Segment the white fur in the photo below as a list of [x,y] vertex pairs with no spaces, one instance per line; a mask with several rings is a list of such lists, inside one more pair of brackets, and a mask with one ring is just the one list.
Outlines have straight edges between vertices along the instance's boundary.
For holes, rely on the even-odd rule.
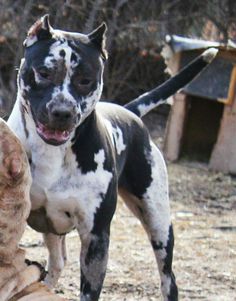
[[[82,175],[81,169],[77,167],[77,162],[75,161],[75,157],[69,149],[67,152],[67,158],[70,165],[67,169],[63,168],[63,174],[51,187],[48,191],[48,197],[51,201],[52,209],[49,203],[49,216],[51,212],[54,215],[55,205],[54,201],[58,203],[59,212],[62,210],[69,211],[71,215],[75,217],[75,223],[81,234],[83,232],[82,228],[85,226],[85,231],[91,231],[93,224],[93,216],[96,210],[99,206],[102,200],[100,193],[105,194],[112,176],[110,172],[104,170],[103,166],[105,159],[105,155],[103,150],[101,150],[94,156],[94,160],[98,165],[96,171],[92,171]],[[87,221],[90,225],[84,225]],[[79,217],[76,216],[77,210]],[[68,202],[64,201],[68,199]],[[67,206],[69,201],[69,207]]]
[[113,147],[115,144],[114,138],[113,135],[113,129],[112,125],[110,121],[106,119],[104,119],[104,125],[105,125],[111,140]]
[[126,145],[124,143],[123,135],[121,130],[117,125],[116,127],[112,126],[111,122],[110,121],[106,119],[104,123],[106,127],[112,142],[116,149],[116,153],[119,155],[126,149]]
[[113,135],[116,142],[116,146],[117,154],[120,155],[122,151],[124,151],[126,149],[126,145],[124,144],[123,135],[121,129],[119,127],[115,127],[114,129],[113,127]]
[[168,301],[169,300],[167,296],[169,295],[170,291],[171,280],[170,275],[165,275],[163,271],[164,265],[164,259],[166,258],[167,254],[165,247],[167,246],[169,237],[169,231],[171,224],[170,215],[169,200],[168,183],[168,179],[166,167],[162,154],[154,144],[155,143],[151,142],[151,155],[147,155],[147,159],[151,164],[152,171],[151,175],[152,179],[151,185],[148,187],[144,197],[146,201],[145,204],[148,209],[147,211],[149,215],[147,220],[149,221],[149,233],[150,239],[155,241],[157,245],[161,242],[160,249],[154,251],[158,265],[159,270],[161,279],[162,286],[161,287],[164,298],[164,301]]
[[33,35],[34,36],[28,36],[23,43],[24,46],[29,47],[33,45],[34,43],[38,41],[38,40],[37,36]]
[[[71,73],[74,68],[79,64],[80,58],[78,54],[74,51],[73,51],[71,47],[69,46],[67,41],[61,41],[59,40],[57,41],[51,45],[49,52],[50,56],[47,56],[44,61],[45,66],[50,69],[54,67],[55,63],[53,60],[55,60],[59,62],[63,60],[65,63],[66,68],[67,70],[67,74],[68,72],[71,77]],[[76,62],[71,63],[71,57],[72,53],[76,56],[78,60],[76,65]],[[63,57],[60,55],[60,51],[62,51],[62,49],[65,53],[65,57]]]
[[[23,145],[26,146],[26,137],[24,131],[23,123],[22,119],[20,115],[20,106],[21,106],[19,98],[18,96],[14,106],[10,116],[7,122],[9,126],[15,133],[18,137]],[[27,154],[28,152],[28,151],[25,147]]]
[[[25,86],[23,79],[21,77],[20,81],[20,85],[22,90],[25,91],[29,91],[30,90],[30,86]],[[34,71],[35,73],[35,70]]]
[[161,275],[162,281],[162,285],[161,289],[164,296],[166,296],[164,299],[164,301],[169,301],[169,298],[167,297],[169,295],[171,286],[171,279],[168,275],[167,277],[164,273]]
[[[158,104],[154,101],[152,102],[148,105],[142,104],[138,105],[138,109],[140,113],[140,116],[144,116],[145,115],[153,109],[162,104],[165,104],[166,102],[166,100],[160,100],[158,103]],[[147,94],[149,93],[145,93],[144,95],[141,96],[144,96],[146,94]]]
[[[151,141],[151,155],[147,155],[147,160],[151,163],[151,167],[152,175],[151,173],[152,180],[151,184],[147,189],[144,197],[146,200],[145,204],[150,208],[146,211],[150,213],[149,220],[151,224],[152,233],[151,234],[152,238],[154,238],[156,242],[161,241],[164,247],[167,245],[167,241],[169,232],[170,220],[169,195],[168,188],[168,179],[166,167],[163,157],[161,153],[157,147]],[[166,256],[165,251],[163,251],[163,258]]]
[[51,31],[53,38],[58,39],[66,39],[69,35],[69,37],[82,42],[85,44],[87,44],[91,41],[90,40],[87,35],[75,32],[70,32],[54,29]]
[[[73,227],[77,228],[81,235],[86,234],[91,231],[93,226],[94,214],[102,201],[101,194],[105,194],[113,174],[103,168],[105,157],[104,150],[100,150],[94,157],[94,160],[98,165],[96,170],[83,174],[77,164],[75,156],[69,148],[63,151],[61,146],[52,149],[46,152],[39,152],[32,154],[32,160],[38,163],[33,173],[32,200],[33,209],[41,203],[46,208],[48,217],[52,220],[55,228],[58,232],[63,233],[70,231]],[[70,213],[71,218],[68,218],[65,214],[66,211]],[[65,166],[63,163],[63,158],[65,161]]]

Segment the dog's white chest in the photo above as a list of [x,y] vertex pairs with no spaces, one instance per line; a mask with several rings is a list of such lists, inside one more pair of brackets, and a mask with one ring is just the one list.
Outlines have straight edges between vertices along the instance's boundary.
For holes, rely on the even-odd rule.
[[75,157],[70,148],[66,150],[62,148],[55,147],[55,152],[42,152],[42,150],[32,153],[32,169],[33,183],[31,191],[32,206],[32,210],[36,210],[44,207],[46,211],[47,217],[52,223],[55,230],[59,233],[65,233],[76,227],[82,235],[84,232],[91,231],[93,226],[94,215],[102,202],[102,197],[106,192],[109,184],[112,177],[111,173],[104,169],[104,165],[105,157],[104,150],[101,149],[98,153],[94,155],[94,160],[97,164],[96,170],[85,173],[81,172]]

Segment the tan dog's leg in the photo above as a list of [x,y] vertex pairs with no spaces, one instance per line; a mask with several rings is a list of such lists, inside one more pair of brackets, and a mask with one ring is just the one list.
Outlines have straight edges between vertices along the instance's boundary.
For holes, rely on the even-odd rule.
[[24,290],[22,292],[11,299],[8,301],[66,301],[66,299],[60,297],[52,293],[51,292],[44,284],[38,282],[31,285]]

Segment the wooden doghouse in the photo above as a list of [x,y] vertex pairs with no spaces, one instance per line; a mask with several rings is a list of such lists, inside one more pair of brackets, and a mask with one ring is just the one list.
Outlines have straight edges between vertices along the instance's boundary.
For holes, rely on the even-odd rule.
[[208,162],[211,169],[229,173],[236,174],[236,46],[232,43],[226,46],[217,43],[190,39],[177,36],[169,36],[163,54],[166,60],[168,68],[172,74],[176,73],[185,65],[207,48],[211,47],[215,47],[219,49],[217,56],[213,62],[198,76],[188,85],[173,97],[173,103],[168,120],[164,146],[164,153],[166,158],[171,161],[184,157],[195,160]]

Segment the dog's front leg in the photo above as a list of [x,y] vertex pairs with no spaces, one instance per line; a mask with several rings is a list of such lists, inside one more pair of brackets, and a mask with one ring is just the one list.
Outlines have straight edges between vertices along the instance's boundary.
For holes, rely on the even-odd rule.
[[56,284],[66,263],[66,255],[65,236],[60,236],[50,233],[44,235],[44,240],[49,252],[48,269],[48,274],[45,280],[45,283],[48,287],[53,288]]
[[[117,186],[116,175],[114,174],[111,182],[106,186],[108,187],[106,194],[98,193],[98,200],[91,201],[87,200],[87,204],[90,204],[90,206],[84,215],[81,215],[80,223],[77,228],[81,241],[80,265],[81,275],[80,292],[81,290],[80,301],[98,301],[102,288],[106,272],[107,265],[110,234],[110,224],[115,211],[117,200]],[[95,178],[94,183],[98,184],[101,183],[101,178],[99,173],[99,178]],[[95,207],[91,205],[95,203]],[[98,207],[98,202],[100,203]],[[105,170],[104,173],[106,175]],[[103,189],[104,183],[102,187]]]
[[80,266],[81,270],[81,301],[98,301],[99,297],[102,287],[106,271],[108,257],[109,235],[108,231],[104,231],[99,234],[94,234],[90,233],[86,238],[81,238],[82,245],[81,248]]

